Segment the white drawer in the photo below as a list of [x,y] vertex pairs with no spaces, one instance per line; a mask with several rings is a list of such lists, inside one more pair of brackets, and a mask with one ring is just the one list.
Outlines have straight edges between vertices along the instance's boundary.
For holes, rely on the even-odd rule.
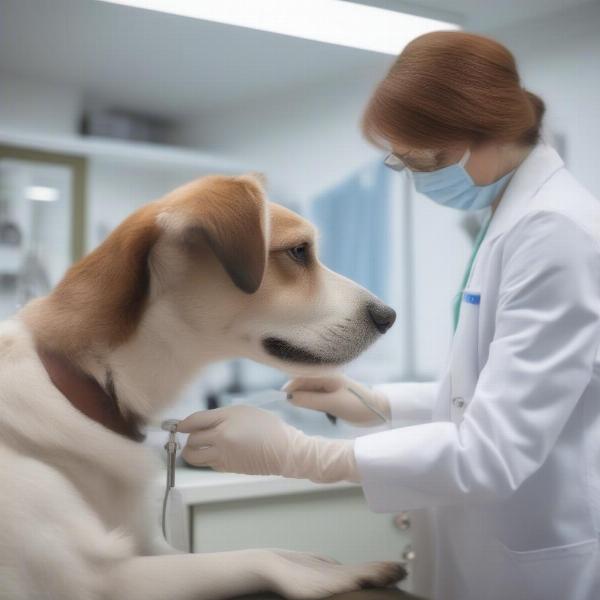
[[[375,514],[369,511],[360,488],[350,488],[273,497],[261,497],[202,504],[192,506],[192,546],[194,552],[211,552],[264,547],[277,547],[323,554],[344,562],[354,562],[380,560],[404,560],[403,554],[411,542],[411,529],[402,530],[398,526],[393,515]],[[401,587],[410,590],[410,582]]]

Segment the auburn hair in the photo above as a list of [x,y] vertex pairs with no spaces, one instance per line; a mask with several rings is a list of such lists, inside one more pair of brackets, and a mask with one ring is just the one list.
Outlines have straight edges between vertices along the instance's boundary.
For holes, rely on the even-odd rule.
[[487,37],[458,31],[440,31],[422,35],[409,43],[395,61],[387,75],[377,86],[363,115],[362,127],[365,137],[377,146],[386,147],[396,142],[422,149],[444,148],[459,143],[475,144],[487,141],[508,142],[530,145],[538,142],[545,105],[541,99],[521,86],[514,55],[501,44]]

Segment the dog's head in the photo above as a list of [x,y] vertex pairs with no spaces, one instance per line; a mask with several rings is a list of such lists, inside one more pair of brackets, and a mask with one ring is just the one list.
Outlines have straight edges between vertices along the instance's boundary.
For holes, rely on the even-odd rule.
[[155,249],[153,264],[158,281],[173,295],[183,318],[224,356],[240,355],[293,372],[342,364],[356,357],[393,324],[395,312],[360,286],[323,266],[318,259],[315,229],[310,223],[286,208],[267,201],[260,180],[252,175],[237,178],[209,177],[180,189],[158,215],[158,222],[165,235]]
[[180,335],[182,344],[191,336],[198,340],[215,360],[237,356],[247,357],[295,373],[342,364],[356,357],[393,324],[395,312],[357,284],[324,267],[318,260],[314,226],[282,206],[268,202],[260,179],[252,175],[237,177],[210,176],[194,181],[131,214],[94,252],[72,267],[52,295],[56,308],[72,321],[76,319],[79,338],[102,340],[109,346],[118,346],[134,336],[145,319],[154,319],[153,332],[164,326],[164,335]]

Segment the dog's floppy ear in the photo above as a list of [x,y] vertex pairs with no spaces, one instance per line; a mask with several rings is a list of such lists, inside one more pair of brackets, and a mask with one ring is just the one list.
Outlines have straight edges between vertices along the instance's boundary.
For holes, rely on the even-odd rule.
[[249,294],[256,292],[261,285],[266,267],[268,251],[268,220],[267,203],[261,181],[255,174],[232,178],[206,178],[194,199],[192,222],[184,226],[182,234],[182,242],[189,252],[195,252],[202,244],[206,244],[218,259],[233,282],[238,288]]
[[34,301],[26,307],[29,318],[37,321],[38,339],[44,346],[61,348],[65,353],[74,355],[92,343],[113,346],[121,344],[134,333],[146,307],[150,286],[149,256],[161,232],[156,220],[157,209],[154,204],[149,204],[132,214],[112,232],[102,244],[71,267],[43,304]]

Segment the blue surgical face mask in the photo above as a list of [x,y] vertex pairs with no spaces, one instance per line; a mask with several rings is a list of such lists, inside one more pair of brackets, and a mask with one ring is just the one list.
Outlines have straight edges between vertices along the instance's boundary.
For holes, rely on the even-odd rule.
[[472,211],[489,207],[503,190],[514,172],[513,170],[491,184],[480,186],[476,185],[464,167],[471,155],[468,149],[459,162],[437,170],[428,172],[420,171],[410,171],[417,191],[427,196],[436,203],[445,206],[467,211]]

